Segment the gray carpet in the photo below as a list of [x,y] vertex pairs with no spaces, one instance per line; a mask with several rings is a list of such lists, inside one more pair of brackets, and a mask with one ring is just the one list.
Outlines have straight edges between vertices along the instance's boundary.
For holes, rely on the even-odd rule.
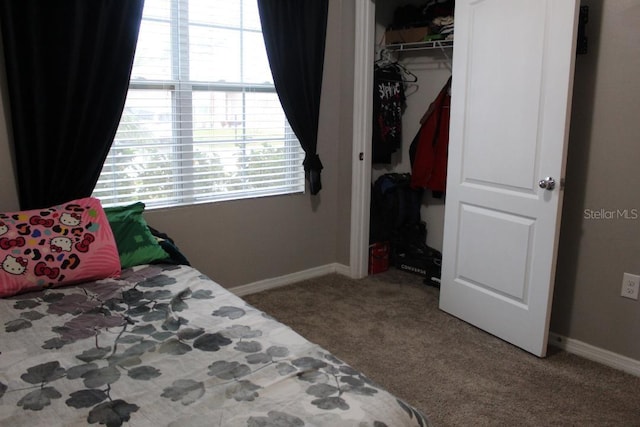
[[640,426],[640,378],[598,364],[550,347],[548,358],[540,359],[438,310],[438,289],[423,284],[418,276],[392,269],[387,272],[360,280],[353,280],[334,274],[267,291],[245,296],[246,300],[363,372],[371,379],[425,412],[436,426]]

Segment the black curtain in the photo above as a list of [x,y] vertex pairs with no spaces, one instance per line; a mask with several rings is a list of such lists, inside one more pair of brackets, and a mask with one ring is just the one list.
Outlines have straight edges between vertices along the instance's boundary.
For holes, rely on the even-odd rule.
[[258,5],[266,49],[276,89],[286,116],[305,152],[304,168],[310,185],[310,193],[316,195],[321,189],[320,173],[323,167],[317,152],[318,123],[323,70],[328,8],[328,0],[258,0]]
[[144,0],[0,0],[0,22],[4,47],[20,204],[22,209],[40,208],[87,196],[92,193],[116,132],[125,102],[142,13]]

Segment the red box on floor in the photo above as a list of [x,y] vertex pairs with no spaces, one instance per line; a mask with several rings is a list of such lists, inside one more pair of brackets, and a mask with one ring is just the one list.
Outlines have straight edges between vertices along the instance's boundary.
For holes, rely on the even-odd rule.
[[375,274],[383,272],[388,270],[389,266],[389,246],[388,242],[379,242],[369,245],[369,263],[368,274]]

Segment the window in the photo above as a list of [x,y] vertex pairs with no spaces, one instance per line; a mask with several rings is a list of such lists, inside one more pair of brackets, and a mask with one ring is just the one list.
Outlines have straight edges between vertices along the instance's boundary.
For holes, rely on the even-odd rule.
[[285,117],[275,90],[265,50],[256,0],[146,0],[126,104],[115,139],[93,194],[107,206],[142,200],[150,207],[182,205],[204,202],[304,192],[303,152]]

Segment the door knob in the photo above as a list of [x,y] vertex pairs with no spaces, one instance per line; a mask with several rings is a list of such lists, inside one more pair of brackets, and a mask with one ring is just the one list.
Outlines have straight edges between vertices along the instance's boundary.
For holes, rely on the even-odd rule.
[[553,190],[555,187],[556,182],[555,182],[554,178],[550,177],[546,177],[546,178],[539,181],[539,187],[543,189],[545,189],[549,191]]

